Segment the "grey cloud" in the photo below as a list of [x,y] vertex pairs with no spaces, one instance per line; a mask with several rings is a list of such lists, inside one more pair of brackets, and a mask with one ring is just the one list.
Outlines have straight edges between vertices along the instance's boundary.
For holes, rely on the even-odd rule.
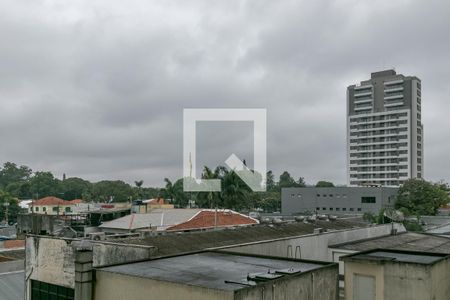
[[[325,178],[342,184],[346,181],[345,116],[345,87],[367,78],[370,72],[394,66],[405,75],[416,75],[423,80],[423,114],[425,129],[425,175],[430,180],[450,179],[446,173],[450,166],[446,159],[450,146],[445,137],[450,124],[447,118],[450,40],[446,38],[450,24],[447,15],[450,4],[445,1],[430,1],[425,4],[417,1],[214,1],[129,1],[69,2],[35,1],[8,1],[0,3],[0,103],[1,107],[0,128],[0,162],[12,161],[70,176],[83,176],[91,180],[117,178],[129,181],[144,179],[146,185],[163,185],[163,177],[182,177],[182,108],[268,108],[268,168],[278,173],[288,169],[295,177],[304,176],[309,183]],[[225,154],[233,150],[245,158],[251,155],[249,129],[244,126],[237,140],[232,139],[233,130],[223,130],[220,136],[212,130],[201,130],[199,164],[223,163]]]

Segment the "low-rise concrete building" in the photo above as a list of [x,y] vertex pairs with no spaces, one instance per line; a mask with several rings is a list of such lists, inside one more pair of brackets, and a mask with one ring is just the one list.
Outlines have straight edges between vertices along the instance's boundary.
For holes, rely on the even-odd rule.
[[28,204],[29,208],[29,213],[41,214],[52,215],[60,215],[69,214],[73,212],[73,207],[83,202],[81,199],[78,199],[70,201],[64,200],[56,197],[48,196],[50,197],[45,197],[38,200],[33,201]]
[[282,188],[282,214],[289,214],[314,213],[323,214],[362,214],[366,212],[377,213],[383,208],[394,207],[398,188],[388,187],[306,187],[302,188]]
[[341,257],[345,266],[345,299],[366,300],[448,300],[450,293],[450,255],[427,252],[406,251],[385,249],[377,249]]
[[238,254],[211,251],[192,254],[95,269],[95,290],[94,299],[99,300],[130,299],[139,300],[150,299],[181,299],[190,300],[239,299],[303,299],[307,300],[338,299],[338,290],[337,286],[338,274],[337,264],[323,262]]

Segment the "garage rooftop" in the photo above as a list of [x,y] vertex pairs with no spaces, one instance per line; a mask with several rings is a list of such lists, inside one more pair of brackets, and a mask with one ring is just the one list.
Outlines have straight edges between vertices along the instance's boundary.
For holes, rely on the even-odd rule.
[[376,250],[367,251],[349,255],[340,258],[340,260],[347,261],[369,261],[381,263],[388,262],[394,262],[423,264],[426,265],[433,264],[443,259],[450,257],[449,255],[445,254],[436,253],[428,252],[406,251],[386,249],[374,249]]
[[222,290],[232,291],[255,285],[259,282],[264,282],[277,279],[286,276],[294,276],[299,274],[317,269],[334,265],[334,263],[279,258],[263,256],[255,256],[208,251],[192,254],[165,258],[96,269],[101,272],[109,272],[138,277],[184,284]]

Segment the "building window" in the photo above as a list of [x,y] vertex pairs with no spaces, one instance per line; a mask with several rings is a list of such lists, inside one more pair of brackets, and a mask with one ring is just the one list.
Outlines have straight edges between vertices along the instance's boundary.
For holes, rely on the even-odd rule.
[[320,197],[320,194],[315,195],[318,197]]
[[326,210],[326,207],[323,207],[322,210]]
[[67,213],[71,212],[71,207],[65,207],[65,212]]
[[291,197],[295,197],[295,194],[291,194]]
[[357,208],[357,211],[361,211],[361,208]]
[[333,208],[331,207],[328,209],[331,211],[333,211]]
[[373,196],[367,197],[368,196],[364,197],[361,197],[361,203],[376,203],[376,197],[371,197]]
[[333,195],[331,194],[329,194],[329,197],[333,197]]
[[74,289],[64,287],[34,280],[31,280],[31,299],[34,300],[49,299],[74,300]]
[[325,194],[323,194],[323,197],[327,197],[327,195]]
[[337,206],[336,211],[340,211],[340,208],[338,207]]
[[320,207],[316,207],[316,211],[320,210]]
[[36,212],[39,211],[39,207],[35,207],[35,210]]
[[354,208],[351,208],[348,210],[353,211],[354,211]]
[[59,211],[59,207],[53,207],[52,210],[54,212],[58,212]]
[[346,208],[342,208],[343,211],[346,211]]
[[43,212],[46,212],[47,207],[44,206],[42,209]]

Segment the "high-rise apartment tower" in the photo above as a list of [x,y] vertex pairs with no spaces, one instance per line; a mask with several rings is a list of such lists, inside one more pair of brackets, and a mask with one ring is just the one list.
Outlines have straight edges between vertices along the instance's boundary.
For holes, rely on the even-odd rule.
[[352,85],[347,88],[347,122],[348,184],[361,186],[368,185],[397,186],[410,178],[423,178],[423,126],[421,120],[421,80],[414,76],[406,76],[396,73],[394,69],[371,73],[371,78],[356,85]]

